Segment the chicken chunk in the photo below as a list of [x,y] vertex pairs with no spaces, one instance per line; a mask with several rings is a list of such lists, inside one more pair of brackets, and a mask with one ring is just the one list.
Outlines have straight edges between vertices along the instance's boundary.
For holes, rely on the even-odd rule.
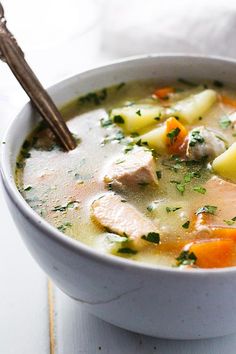
[[93,202],[91,208],[91,215],[94,220],[100,225],[119,235],[127,235],[131,241],[139,238],[144,235],[146,235],[151,232],[156,232],[157,227],[152,221],[147,218],[141,213],[133,206],[122,199],[122,197],[113,193],[106,193],[105,195],[98,199]]
[[153,157],[151,152],[143,149],[138,149],[131,152],[126,155],[124,155],[119,159],[115,161],[108,167],[104,180],[105,183],[111,183],[115,188],[122,189],[126,187],[135,187],[140,186],[146,184],[158,184],[158,180],[156,174],[156,168],[155,161]]
[[187,150],[186,154],[189,159],[194,160],[199,160],[204,157],[208,157],[209,160],[215,158],[226,150],[227,145],[224,136],[216,131],[201,126],[193,129],[189,134],[188,139]]
[[[236,184],[226,181],[218,177],[214,176],[205,184],[206,191],[205,195],[199,197],[198,201],[195,202],[197,208],[202,207],[206,205],[215,206],[216,210],[213,215],[208,213],[204,213],[197,215],[197,222],[196,226],[198,231],[202,231],[216,227],[226,228],[227,227],[235,228],[236,224],[234,225],[233,219],[236,215]],[[232,225],[229,224],[232,219]]]

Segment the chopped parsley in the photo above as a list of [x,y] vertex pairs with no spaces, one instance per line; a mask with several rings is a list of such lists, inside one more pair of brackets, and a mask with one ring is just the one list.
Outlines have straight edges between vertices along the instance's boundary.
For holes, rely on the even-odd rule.
[[204,139],[200,133],[200,131],[198,130],[193,130],[190,135],[189,142],[189,146],[193,147],[194,146],[197,144],[201,144],[204,143],[205,140]]
[[156,207],[155,203],[152,203],[148,205],[147,208],[148,211],[151,212],[156,209]]
[[187,221],[183,224],[182,225],[182,226],[184,229],[188,229],[190,225],[190,221],[189,220]]
[[58,229],[58,230],[64,233],[68,227],[71,227],[73,225],[69,222],[66,222],[56,228]]
[[168,213],[177,211],[178,210],[182,208],[180,207],[166,207],[166,212]]
[[120,248],[118,251],[118,253],[124,254],[128,254],[133,255],[137,254],[137,251],[127,247],[123,247],[125,248]]
[[51,210],[54,211],[58,211],[63,212],[67,210],[68,209],[73,208],[80,202],[76,201],[71,201],[69,202],[65,205],[60,205],[56,206]]
[[223,116],[225,117],[221,117],[219,121],[219,124],[222,129],[226,129],[230,126],[232,122],[231,121],[228,117],[229,116]]
[[162,171],[158,170],[157,172],[156,170],[156,175],[158,179],[161,179],[162,175]]
[[150,232],[146,235],[144,235],[140,238],[142,239],[149,242],[157,244],[161,243],[160,242],[160,237],[159,233],[154,232]]
[[113,124],[112,120],[107,118],[102,118],[101,117],[100,122],[101,127],[105,127],[104,128],[109,126]]
[[87,94],[86,95],[79,98],[79,103],[83,104],[90,103],[96,105],[100,105],[102,101],[104,101],[107,97],[107,91],[105,88],[98,92],[91,92]]
[[143,182],[139,182],[138,185],[142,187],[145,187],[149,185],[149,183],[144,181]]
[[124,120],[122,116],[120,115],[115,115],[113,118],[114,123],[119,124],[124,124]]
[[191,87],[196,87],[199,86],[195,83],[191,81],[187,80],[183,78],[179,78],[178,81],[179,82]]
[[192,252],[188,251],[182,251],[178,257],[176,258],[177,264],[177,266],[186,265],[194,265],[196,263],[197,259],[196,255]]
[[179,127],[177,127],[173,129],[169,132],[168,132],[166,136],[170,139],[171,144],[172,144],[176,141],[178,134],[179,136],[180,131],[181,131]]
[[212,215],[216,215],[215,214],[217,210],[217,206],[206,205],[202,207],[201,207],[198,209],[197,210],[195,214],[198,215],[202,213],[207,213]]
[[214,86],[220,88],[224,87],[224,83],[218,80],[214,80],[213,83]]
[[236,216],[234,217],[233,218],[228,220],[224,220],[225,223],[230,226],[234,224],[236,220]]
[[24,187],[24,191],[30,191],[32,188],[32,186],[28,185],[30,186],[27,186],[25,189]]
[[136,111],[136,114],[139,116],[141,116],[141,112],[140,109]]
[[22,157],[26,159],[27,158],[31,157],[31,156],[30,152],[23,150],[21,152]]
[[199,193],[204,194],[206,193],[206,188],[205,188],[201,186],[195,186],[193,189],[194,191]]
[[126,85],[125,82],[122,82],[118,85],[117,85],[116,89],[119,90],[121,89]]

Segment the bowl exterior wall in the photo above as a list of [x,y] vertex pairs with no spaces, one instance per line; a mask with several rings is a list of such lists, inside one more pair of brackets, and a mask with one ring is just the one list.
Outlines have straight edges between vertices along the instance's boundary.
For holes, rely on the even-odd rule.
[[[35,215],[13,188],[13,169],[19,147],[32,127],[32,113],[29,108],[13,125],[8,135],[7,148],[3,154],[2,176],[6,199],[14,220],[30,252],[42,268],[55,283],[59,287],[66,293],[77,301],[83,303],[91,313],[111,323],[126,329],[148,335],[165,338],[186,339],[206,338],[220,336],[236,331],[236,271],[215,272],[170,270],[159,268],[155,269],[144,266],[134,266],[127,262],[114,262],[92,254],[87,254],[78,241],[77,246],[65,242],[49,229],[42,228],[41,224],[45,222]],[[185,68],[187,78],[215,78],[230,82],[231,76],[236,74],[236,65],[233,61],[224,67],[222,61],[199,58],[177,58],[172,57],[168,59],[148,57],[137,60],[115,64],[99,70],[82,74],[55,86],[51,90],[56,100],[60,104],[67,101],[68,97],[78,93],[76,89],[80,81],[85,84],[85,92],[90,90],[93,85],[97,88],[111,85],[116,82],[124,81],[124,75],[128,80],[141,79],[140,75],[145,77],[160,76],[160,80],[170,80],[176,77],[184,77]],[[24,120],[24,124],[19,124],[20,120]],[[194,68],[199,71],[193,73]]]

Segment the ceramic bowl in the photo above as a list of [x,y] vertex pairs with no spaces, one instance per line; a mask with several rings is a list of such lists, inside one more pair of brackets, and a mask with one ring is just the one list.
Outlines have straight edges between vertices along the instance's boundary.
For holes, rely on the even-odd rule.
[[[236,331],[236,268],[208,270],[184,270],[159,266],[148,265],[109,255],[103,255],[89,247],[62,234],[33,211],[19,193],[14,180],[14,172],[17,155],[23,142],[39,119],[30,103],[27,103],[14,120],[6,134],[1,156],[1,170],[6,199],[13,218],[30,252],[38,263],[59,288],[78,302],[83,303],[85,308],[99,318],[126,329],[148,335],[166,338],[185,339],[207,338],[225,335]],[[164,56],[153,55],[121,61],[80,74],[54,85],[48,90],[59,107],[80,95],[125,81],[155,78],[161,83],[168,82],[181,78],[197,81],[220,80],[232,86],[236,79],[236,61],[218,58],[174,55]]]

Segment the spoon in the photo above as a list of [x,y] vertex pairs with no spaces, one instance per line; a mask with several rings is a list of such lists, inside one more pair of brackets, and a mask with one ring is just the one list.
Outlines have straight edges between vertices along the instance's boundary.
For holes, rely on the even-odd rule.
[[0,2],[0,59],[7,63],[13,73],[29,97],[44,120],[45,119],[62,145],[67,151],[72,150],[76,147],[76,143],[72,135],[64,121],[60,113],[49,95],[43,87],[30,67],[24,58],[24,54],[12,34],[8,29],[6,25],[6,20],[4,16],[4,10],[2,5]]

